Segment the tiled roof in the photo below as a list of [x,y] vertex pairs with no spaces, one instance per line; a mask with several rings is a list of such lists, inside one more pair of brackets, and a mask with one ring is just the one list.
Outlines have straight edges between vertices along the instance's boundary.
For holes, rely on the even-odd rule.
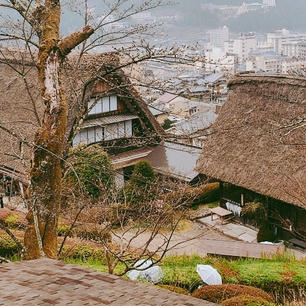
[[153,168],[158,172],[162,174],[172,176],[177,178],[188,182],[195,178],[199,173],[194,170],[197,161],[201,154],[202,149],[189,146],[182,144],[165,141],[158,146],[153,149],[152,153],[149,154],[147,158],[150,162]]
[[154,149],[144,148],[140,148],[142,149],[138,149],[129,151],[114,155],[111,155],[110,157],[112,164],[115,169],[120,169],[129,165],[135,164],[136,162],[144,158],[149,155],[152,151]]
[[95,119],[87,120],[82,124],[82,128],[84,128],[96,126],[106,125],[114,123],[122,122],[130,120],[139,118],[138,116],[131,114],[127,114],[123,115],[115,115],[102,117]]
[[1,288],[0,293],[0,305],[4,305],[15,306],[20,305],[24,306],[43,305],[65,305],[80,306],[89,305],[144,306],[214,306],[215,304],[198,299],[175,293],[153,286],[148,285],[123,279],[117,276],[107,274],[49,259],[40,259],[36,260],[10,263],[0,265],[0,284]]

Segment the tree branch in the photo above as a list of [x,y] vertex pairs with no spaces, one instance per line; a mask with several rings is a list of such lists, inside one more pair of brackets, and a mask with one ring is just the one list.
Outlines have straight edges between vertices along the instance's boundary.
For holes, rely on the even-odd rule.
[[61,52],[62,56],[66,56],[73,49],[88,38],[94,33],[94,29],[90,26],[88,25],[76,32],[71,34],[60,41],[58,46]]

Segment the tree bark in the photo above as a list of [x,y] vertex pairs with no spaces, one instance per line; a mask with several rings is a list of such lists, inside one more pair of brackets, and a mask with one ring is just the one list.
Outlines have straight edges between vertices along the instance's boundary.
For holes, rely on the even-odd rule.
[[[61,85],[62,75],[62,64],[67,54],[79,44],[88,38],[94,31],[92,27],[88,26],[60,40],[59,32],[61,13],[60,0],[46,0],[37,18],[40,24],[39,35],[39,48],[37,61],[38,73],[38,84],[40,88],[42,99],[45,105],[45,110],[42,124],[35,137],[35,147],[33,153],[32,166],[30,174],[31,182],[31,202],[33,205],[32,209],[37,213],[39,230],[35,229],[32,210],[28,214],[29,225],[26,231],[24,241],[26,258],[31,259],[38,258],[43,253],[48,257],[53,258],[57,258],[57,227],[61,201],[63,158],[66,142],[67,116],[67,105],[65,93]],[[43,252],[39,250],[40,237],[36,237],[40,231]]]
[[[58,216],[61,200],[62,160],[65,141],[67,114],[66,98],[61,87],[61,67],[62,58],[58,47],[60,18],[60,3],[56,0],[46,0],[44,13],[41,19],[42,25],[42,30],[39,43],[38,62],[38,83],[40,87],[43,101],[46,105],[42,125],[36,134],[31,173],[31,202],[35,203],[38,219],[44,253],[51,258],[56,258],[57,254],[57,230]],[[34,225],[31,221],[28,229],[28,235],[25,235],[25,246],[27,258],[40,257],[39,247],[35,231],[32,230]]]

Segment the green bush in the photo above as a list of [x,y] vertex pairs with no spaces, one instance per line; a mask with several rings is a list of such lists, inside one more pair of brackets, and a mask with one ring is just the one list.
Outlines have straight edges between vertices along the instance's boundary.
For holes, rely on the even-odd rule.
[[8,235],[3,233],[3,234],[0,235],[0,255],[1,257],[10,258],[16,256],[18,256],[20,251],[18,246]]
[[133,185],[138,187],[142,187],[146,186],[155,180],[155,174],[153,170],[153,169],[148,161],[141,161],[134,165],[135,166],[130,179],[129,183]]
[[185,295],[190,295],[190,292],[183,288],[175,286],[170,285],[166,285],[160,284],[158,286],[164,289],[174,292]]
[[250,286],[239,285],[233,284],[223,284],[225,285],[204,286],[200,288],[193,292],[192,296],[198,298],[212,302],[216,303],[220,303],[228,299],[242,295],[247,295],[255,297],[259,297],[269,302],[273,302],[273,298],[267,293],[261,289]]
[[162,125],[163,129],[166,130],[170,128],[171,128],[172,124],[172,121],[168,119],[165,119]]
[[[58,236],[65,236],[68,232],[70,228],[70,225],[66,224],[60,223],[58,225]],[[73,232],[71,233],[69,233],[69,237],[73,236]]]
[[27,223],[26,219],[24,218],[22,213],[19,212],[15,213],[9,210],[8,210],[4,212],[1,217],[0,222],[7,227],[12,229],[17,228],[21,229],[25,228],[25,227]]
[[152,167],[149,162],[145,161],[139,161],[135,166],[130,179],[127,183],[124,189],[126,195],[127,201],[135,204],[146,201],[150,201],[155,195],[154,190],[154,185],[156,177]]
[[67,190],[71,185],[75,187],[75,193],[81,188],[81,190],[86,192],[91,198],[96,199],[100,197],[103,193],[105,196],[105,191],[114,186],[114,171],[112,165],[106,152],[104,152],[100,146],[95,144],[87,147],[83,145],[78,146],[72,150],[67,165],[72,165],[72,168],[67,168],[66,180]]
[[246,294],[242,295],[239,295],[226,300],[221,303],[222,306],[275,306],[275,303],[267,301],[261,297],[257,297]]
[[275,235],[273,231],[269,227],[269,225],[264,225],[262,226],[261,226],[257,235],[257,241],[260,242],[265,241],[269,241],[273,242],[275,238]]
[[63,254],[62,252],[62,257],[67,258],[79,259],[80,260],[86,262],[84,261],[91,260],[99,260],[101,264],[105,264],[105,259],[104,250],[102,249],[95,248],[85,245],[80,246],[64,247]]
[[16,214],[10,214],[4,221],[6,225],[10,228],[13,228],[18,226],[20,220],[20,216]]

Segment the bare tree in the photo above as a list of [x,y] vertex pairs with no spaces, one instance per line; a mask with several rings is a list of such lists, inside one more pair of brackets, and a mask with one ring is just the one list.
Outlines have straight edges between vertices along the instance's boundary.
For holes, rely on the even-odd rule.
[[[61,215],[68,227],[59,249],[59,255],[63,258],[71,256],[76,244],[71,247],[63,248],[69,237],[76,237],[88,244],[89,240],[104,250],[104,257],[109,273],[122,275],[133,269],[140,269],[137,262],[141,259],[150,260],[151,266],[160,262],[169,251],[190,240],[199,238],[198,234],[191,238],[173,239],[180,222],[188,216],[188,206],[196,196],[190,192],[190,188],[186,184],[175,182],[166,178],[156,177],[150,168],[143,167],[143,175],[136,175],[134,171],[131,180],[125,185],[124,189],[118,189],[112,182],[112,173],[108,179],[93,179],[94,175],[85,177],[76,168],[74,173],[67,169],[65,186],[67,203],[62,209]],[[85,172],[91,171],[99,173],[97,164],[88,162]],[[69,176],[79,174],[79,180],[69,183]],[[180,192],[173,193],[169,191],[179,188]],[[119,263],[123,269],[116,269]],[[205,231],[200,234],[205,235]]]
[[[26,2],[17,0],[1,0],[0,5],[3,9],[1,20],[2,25],[0,33],[1,40],[7,43],[14,43],[16,47],[25,51],[36,66],[38,74],[39,97],[45,105],[42,118],[36,113],[39,128],[36,133],[35,140],[31,143],[25,139],[21,139],[22,142],[32,147],[33,158],[31,170],[29,174],[30,186],[30,196],[27,201],[30,208],[28,218],[30,225],[30,230],[26,231],[24,243],[29,258],[35,258],[43,254],[54,259],[57,255],[57,225],[61,202],[61,182],[63,171],[63,163],[65,152],[70,144],[67,138],[67,98],[68,94],[63,87],[65,60],[72,50],[78,50],[78,58],[73,64],[79,65],[84,54],[99,47],[117,44],[117,51],[122,51],[128,60],[125,65],[152,58],[159,59],[162,55],[161,51],[152,52],[150,47],[142,39],[137,44],[133,39],[151,28],[147,25],[138,25],[126,26],[120,29],[112,28],[112,25],[127,19],[136,14],[156,7],[161,5],[161,0],[150,0],[139,4],[127,1],[119,0],[112,2],[104,1],[105,12],[98,17],[93,14],[85,0],[82,4],[83,8],[76,11],[83,16],[84,25],[81,29],[64,37],[60,33],[60,26],[62,19],[62,2],[57,0],[33,1]],[[85,114],[81,114],[76,122],[76,127]],[[176,50],[171,50],[169,58],[174,56]],[[21,76],[26,75],[25,71],[18,71]],[[143,51],[140,57],[137,51],[141,49]],[[2,63],[6,58],[2,51]],[[35,97],[31,96],[34,104],[36,103]],[[20,137],[7,130],[14,137]],[[70,139],[74,138],[72,132]]]

